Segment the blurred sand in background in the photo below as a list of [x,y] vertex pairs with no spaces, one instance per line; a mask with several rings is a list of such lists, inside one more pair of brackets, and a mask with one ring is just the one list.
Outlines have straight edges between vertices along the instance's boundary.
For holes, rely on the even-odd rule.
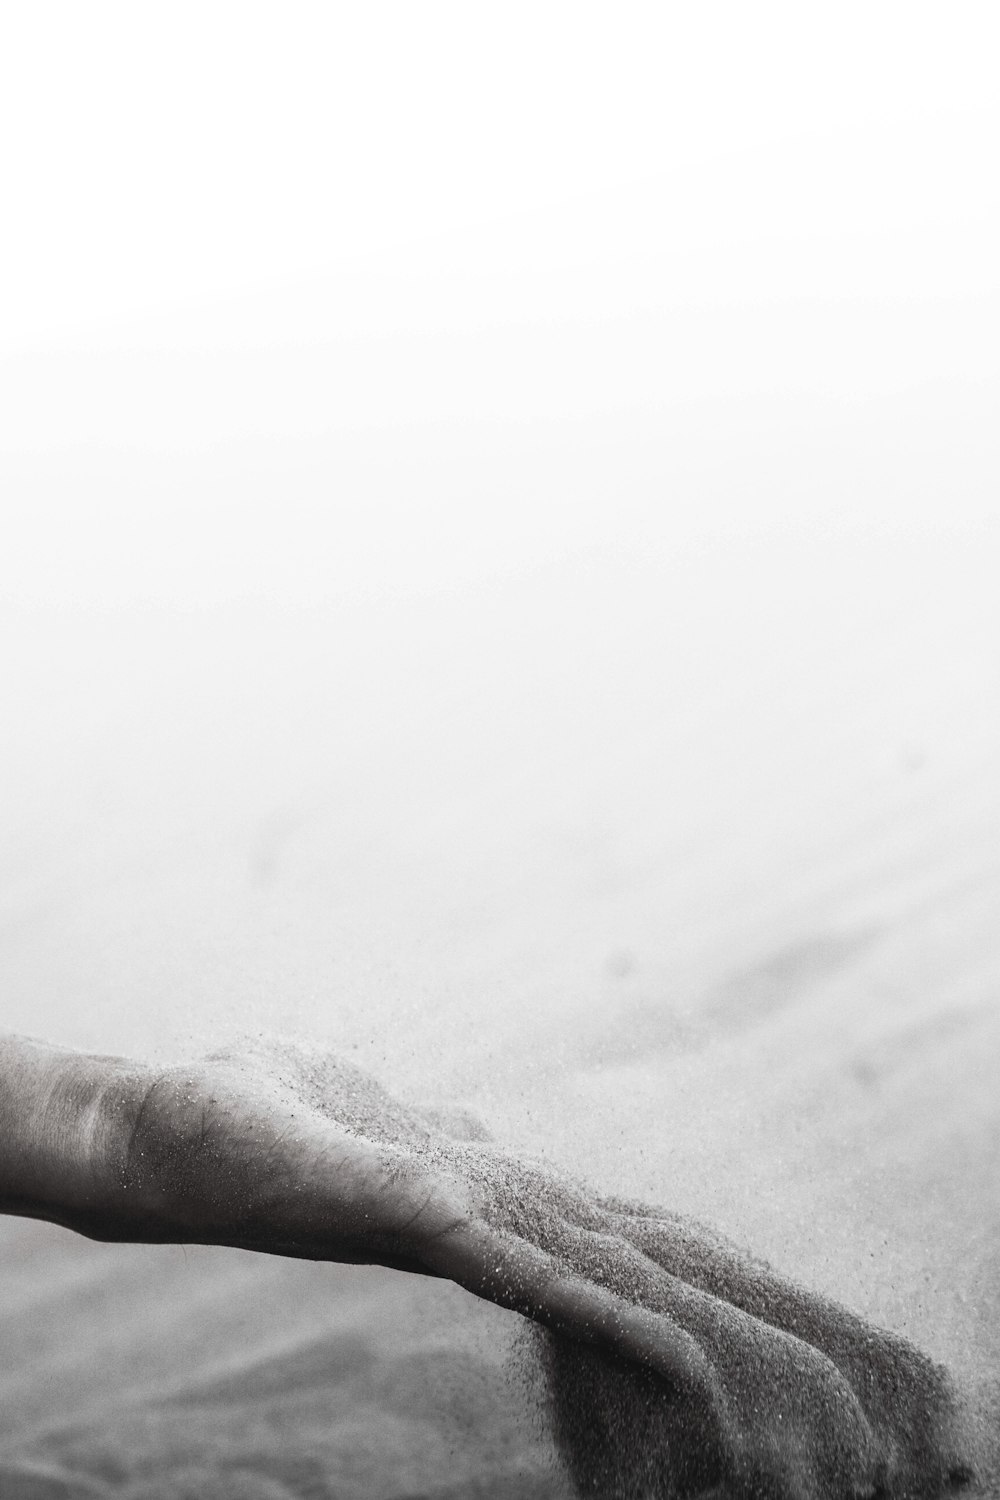
[[[622,440],[623,493],[595,532],[573,541],[573,508],[538,507],[552,541],[532,556],[530,508],[511,508],[523,537],[472,578],[406,577],[404,548],[371,598],[295,599],[12,601],[3,611],[2,956],[5,1025],[70,1044],[172,1057],[247,1030],[289,1030],[348,1053],[410,1098],[457,1098],[479,1109],[503,1143],[552,1156],[604,1188],[695,1213],[980,1382],[1000,1370],[997,1327],[1000,808],[995,531],[986,517],[848,518],[816,525],[682,526],[653,482],[637,498]],[[376,1270],[299,1266],[235,1252],[94,1246],[51,1227],[3,1225],[3,1455],[90,1477],[124,1495],[563,1495],[536,1390],[511,1352],[517,1321],[447,1288]],[[356,548],[331,481],[328,511],[305,533],[342,573],[337,527]],[[793,460],[802,478],[827,460],[818,440]],[[273,505],[276,538],[296,527],[296,508]],[[241,537],[238,481],[218,481]],[[199,456],[179,461],[173,484],[197,483]],[[373,552],[383,543],[378,513],[360,528]],[[425,545],[445,548],[458,503]],[[125,478],[137,484],[154,466],[140,455]],[[838,435],[838,454],[861,442],[857,425]],[[199,519],[177,522],[194,547]]]
[[[343,1051],[407,1097],[458,1099],[480,1111],[503,1144],[548,1155],[602,1188],[700,1215],[805,1282],[912,1339],[979,1386],[997,1381],[1000,1110],[1000,610],[998,529],[996,212],[982,173],[984,131],[927,121],[746,147],[570,201],[492,220],[278,288],[29,346],[1,363],[3,519],[0,571],[0,968],[5,1026],[76,1046],[175,1058],[245,1031],[282,1030]],[[5,1500],[65,1492],[236,1499],[566,1496],[517,1321],[446,1286],[377,1270],[299,1265],[234,1252],[93,1245],[50,1227],[10,1221],[0,1226],[0,1452]]]

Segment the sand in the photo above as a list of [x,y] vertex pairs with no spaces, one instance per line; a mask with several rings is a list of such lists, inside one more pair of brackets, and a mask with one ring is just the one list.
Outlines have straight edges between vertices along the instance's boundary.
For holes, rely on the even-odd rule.
[[931,1497],[965,1487],[973,1477],[972,1455],[960,1424],[959,1398],[946,1372],[905,1342],[777,1275],[771,1267],[669,1210],[600,1196],[541,1162],[505,1155],[466,1114],[451,1122],[441,1111],[406,1108],[368,1073],[324,1050],[259,1036],[235,1045],[240,1068],[278,1081],[295,1103],[296,1130],[312,1116],[333,1121],[349,1134],[415,1164],[443,1184],[453,1183],[487,1225],[545,1252],[559,1272],[604,1286],[628,1302],[663,1314],[692,1337],[707,1357],[717,1383],[719,1409],[707,1410],[701,1393],[681,1377],[671,1382],[630,1370],[627,1364],[552,1332],[539,1336],[556,1441],[579,1493],[624,1500],[695,1495],[717,1490],[733,1496],[785,1495],[814,1500],[851,1493]]
[[[740,1292],[758,1317],[757,1262],[880,1328],[878,1369],[907,1371],[898,1403],[881,1383],[869,1400],[913,1430],[910,1394],[937,1390],[933,1366],[951,1370],[969,1414],[981,1494],[993,1492],[1000,1330],[998,833],[994,567],[973,534],[960,543],[894,538],[879,552],[847,544],[820,569],[810,542],[795,543],[769,573],[743,548],[617,572],[603,563],[487,589],[458,601],[384,601],[298,615],[240,604],[196,612],[9,611],[1,651],[11,717],[4,747],[1,944],[6,1025],[74,1045],[170,1058],[206,1051],[241,1032],[290,1033],[356,1061],[411,1106],[458,1104],[485,1120],[495,1145],[466,1138],[455,1150],[535,1161],[602,1198],[659,1206],[664,1218],[633,1226],[638,1252],[670,1262],[692,1222],[739,1246]],[[46,1225],[0,1224],[0,1493],[176,1497],[189,1495],[364,1500],[686,1493],[711,1477],[675,1458],[687,1421],[637,1378],[527,1337],[524,1322],[445,1284],[378,1269],[302,1264],[232,1251],[94,1245]],[[729,1261],[687,1254],[729,1296]],[[827,1332],[852,1346],[854,1324],[827,1311]]]

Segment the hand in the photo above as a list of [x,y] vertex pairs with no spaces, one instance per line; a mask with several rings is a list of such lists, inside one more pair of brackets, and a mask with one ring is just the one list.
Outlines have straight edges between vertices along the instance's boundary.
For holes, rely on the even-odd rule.
[[[45,1089],[46,1109],[33,1117],[32,1140],[73,1103],[88,1123],[84,1160],[45,1146],[62,1175],[33,1205],[16,1205],[102,1239],[215,1243],[299,1257],[380,1264],[447,1278],[564,1336],[544,1346],[559,1440],[578,1479],[593,1490],[594,1464],[660,1464],[657,1492],[841,1500],[848,1496],[934,1493],[922,1479],[947,1471],[947,1393],[940,1374],[916,1352],[683,1226],[668,1214],[598,1198],[546,1166],[512,1159],[481,1140],[457,1139],[430,1113],[402,1106],[365,1073],[325,1052],[261,1042],[156,1074],[116,1059],[58,1054],[60,1087]],[[21,1173],[21,1181],[45,1181],[46,1173]],[[605,1474],[597,1489],[617,1493]]]
[[546,1167],[514,1160],[481,1141],[455,1140],[425,1113],[399,1104],[367,1074],[326,1052],[260,1042],[154,1077],[124,1112],[128,1138],[119,1173],[127,1211],[119,1232],[125,1237],[223,1243],[260,1251],[349,1262],[370,1262],[452,1279],[473,1293],[530,1317],[570,1341],[560,1368],[578,1373],[571,1350],[585,1344],[600,1352],[599,1369],[637,1367],[674,1395],[667,1407],[679,1418],[673,1449],[694,1454],[699,1480],[724,1482],[732,1493],[788,1495],[842,1497],[873,1493],[879,1466],[879,1448],[854,1390],[825,1353],[676,1277],[644,1251],[634,1222]]
[[[120,1077],[104,1092],[103,1109],[116,1128],[110,1132],[114,1209],[94,1217],[84,1230],[98,1238],[219,1244],[300,1257],[385,1266],[452,1279],[472,1292],[660,1374],[671,1382],[712,1395],[713,1375],[695,1341],[661,1316],[633,1303],[568,1264],[562,1239],[568,1233],[571,1247],[593,1238],[589,1229],[563,1227],[558,1250],[524,1219],[546,1211],[557,1179],[535,1172],[525,1194],[524,1169],[484,1144],[447,1135],[436,1113],[403,1107],[363,1071],[329,1053],[312,1052],[299,1045],[257,1042],[158,1074]],[[505,1216],[499,1207],[505,1193],[521,1196],[520,1206]]]
[[[698,1333],[729,1403],[729,1462],[704,1465],[705,1447],[682,1402],[668,1398],[641,1374],[611,1367],[577,1343],[555,1340],[545,1347],[557,1439],[581,1493],[700,1495],[716,1482],[721,1496],[829,1497],[852,1494],[934,1500],[963,1489],[976,1477],[963,1455],[970,1434],[961,1435],[958,1401],[949,1374],[904,1340],[868,1324],[844,1308],[777,1275],[766,1264],[736,1250],[715,1233],[676,1214],[618,1200],[601,1199],[607,1229],[640,1253],[629,1274],[627,1254],[618,1253],[619,1275],[630,1274],[632,1293],[651,1306],[669,1307],[671,1316]],[[650,1262],[668,1274],[666,1286],[648,1273]],[[866,1423],[859,1431],[854,1415],[859,1405]]]

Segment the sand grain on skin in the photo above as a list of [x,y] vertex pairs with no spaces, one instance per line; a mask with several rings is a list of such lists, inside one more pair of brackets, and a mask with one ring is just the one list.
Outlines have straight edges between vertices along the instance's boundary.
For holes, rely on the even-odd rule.
[[578,1493],[613,1500],[679,1500],[705,1493],[821,1500],[849,1493],[930,1498],[963,1486],[971,1476],[960,1452],[955,1396],[947,1373],[903,1339],[869,1325],[846,1309],[798,1287],[707,1229],[664,1210],[591,1195],[583,1185],[539,1162],[509,1156],[460,1120],[458,1140],[443,1133],[444,1115],[406,1107],[363,1070],[323,1052],[263,1043],[263,1054],[307,1105],[361,1138],[413,1154],[442,1176],[465,1184],[489,1225],[546,1252],[567,1276],[582,1276],[630,1303],[672,1319],[698,1340],[715,1370],[733,1426],[732,1442],[724,1447],[693,1392],[613,1359],[592,1347],[539,1329],[537,1346],[558,1448]]

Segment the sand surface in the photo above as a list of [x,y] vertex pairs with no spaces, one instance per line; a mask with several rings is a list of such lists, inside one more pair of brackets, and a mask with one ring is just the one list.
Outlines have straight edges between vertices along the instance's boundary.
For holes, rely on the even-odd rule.
[[[0,952],[5,1026],[76,1045],[174,1058],[245,1031],[288,1031],[344,1052],[409,1100],[457,1100],[478,1111],[505,1147],[548,1155],[606,1192],[651,1200],[711,1222],[794,1277],[917,1343],[987,1400],[1000,1375],[1000,691],[995,534],[967,529],[743,536],[655,556],[597,550],[458,592],[400,593],[300,609],[244,601],[197,609],[12,606],[4,611]],[[305,1265],[238,1252],[96,1245],[42,1224],[0,1224],[0,1494],[328,1500],[569,1496],[520,1321],[443,1284],[377,1269]]]

